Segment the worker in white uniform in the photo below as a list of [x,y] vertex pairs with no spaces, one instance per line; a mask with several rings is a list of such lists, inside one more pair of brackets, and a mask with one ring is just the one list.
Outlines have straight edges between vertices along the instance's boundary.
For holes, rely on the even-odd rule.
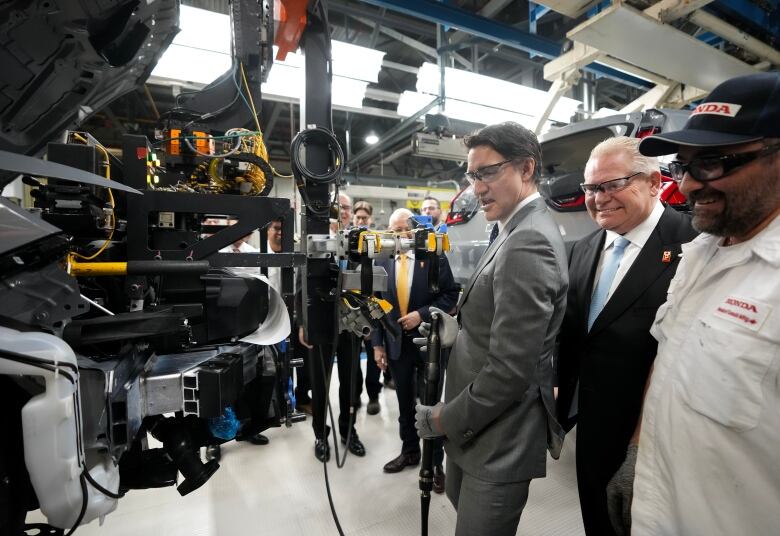
[[634,536],[699,535],[780,535],[780,216],[780,73],[761,73],[731,79],[716,87],[707,99],[696,108],[682,130],[644,138],[639,151],[648,157],[677,153],[669,169],[693,208],[693,226],[703,234],[682,248],[682,260],[668,290],[667,302],[659,309],[651,332],[660,344],[645,396],[643,414],[626,460],[608,486],[613,523]]

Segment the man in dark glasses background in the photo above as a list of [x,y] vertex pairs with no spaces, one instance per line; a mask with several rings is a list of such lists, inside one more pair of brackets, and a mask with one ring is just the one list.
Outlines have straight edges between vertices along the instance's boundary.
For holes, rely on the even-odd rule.
[[[762,73],[730,79],[717,87],[694,111],[683,130],[644,138],[639,151],[648,155],[677,154],[670,167],[693,208],[693,226],[704,233],[683,248],[683,259],[670,286],[667,301],[658,312],[651,334],[660,342],[643,407],[631,511],[633,522],[631,535],[688,534],[776,534],[780,525],[780,285],[780,73]],[[609,488],[629,506],[633,469],[627,460]]]
[[640,413],[644,387],[658,346],[649,331],[658,308],[666,299],[667,289],[678,265],[681,245],[696,237],[688,216],[663,205],[659,199],[661,176],[657,158],[642,156],[638,151],[639,139],[622,136],[607,139],[593,149],[584,171],[585,204],[591,217],[602,228],[574,243],[569,260],[569,285],[566,314],[561,331],[558,365],[559,389],[557,404],[558,420],[568,432],[577,423],[576,464],[578,488],[585,531],[590,536],[614,536],[607,509],[607,484],[623,461]]

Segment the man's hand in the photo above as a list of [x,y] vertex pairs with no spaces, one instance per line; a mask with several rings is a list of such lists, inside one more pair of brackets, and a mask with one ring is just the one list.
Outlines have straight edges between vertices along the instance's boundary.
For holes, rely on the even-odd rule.
[[[441,348],[448,348],[452,346],[456,340],[459,328],[457,320],[452,316],[448,314],[436,307],[430,307],[430,313],[438,313],[440,316],[439,331]],[[424,322],[420,324],[419,330],[423,337],[413,339],[414,344],[418,345],[423,353],[427,351],[427,340],[430,330],[430,323]]]
[[305,329],[301,326],[300,325],[298,334],[299,336],[299,342],[304,346],[309,349],[313,349],[313,345],[309,344],[305,337],[304,330]]
[[440,402],[433,406],[428,406],[420,404],[416,404],[415,426],[419,437],[423,439],[429,439],[439,437],[445,435],[441,428],[440,418],[441,408],[445,405]]
[[412,311],[412,312],[400,318],[399,318],[398,322],[404,331],[410,331],[416,329],[420,325],[422,321],[422,317],[418,311]]
[[374,358],[375,362],[381,371],[386,371],[387,367],[387,355],[384,346],[376,346],[373,348],[374,354]]
[[607,486],[607,503],[610,520],[617,535],[626,536],[630,535],[631,521],[631,507],[633,496],[633,486],[638,448],[637,444],[629,444],[625,460],[609,482]]

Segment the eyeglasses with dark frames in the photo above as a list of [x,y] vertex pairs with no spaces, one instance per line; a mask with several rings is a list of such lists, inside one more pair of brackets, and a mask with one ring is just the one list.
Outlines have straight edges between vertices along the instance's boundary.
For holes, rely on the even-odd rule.
[[586,195],[594,195],[598,192],[609,194],[613,194],[623,190],[629,185],[631,179],[636,176],[641,174],[643,172],[635,172],[628,176],[614,179],[597,184],[591,184],[583,183],[579,186]]
[[514,159],[507,159],[507,160],[493,164],[481,167],[473,171],[469,171],[465,172],[465,177],[471,185],[474,185],[476,181],[481,181],[487,183],[495,181],[498,177],[502,167],[506,164],[516,160]]
[[723,178],[737,169],[757,159],[768,155],[780,149],[780,144],[766,146],[755,151],[725,155],[714,155],[695,158],[689,162],[673,161],[669,163],[670,174],[675,182],[681,182],[686,172],[699,182],[709,182]]

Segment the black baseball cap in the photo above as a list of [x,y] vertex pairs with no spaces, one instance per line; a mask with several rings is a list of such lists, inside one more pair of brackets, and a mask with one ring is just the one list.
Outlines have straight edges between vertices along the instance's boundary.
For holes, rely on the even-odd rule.
[[780,138],[780,72],[752,74],[733,78],[718,85],[703,102],[695,108],[682,130],[654,135],[643,139],[639,146],[640,153],[646,156],[659,156],[678,152],[679,146],[705,147],[730,145],[750,142],[768,138]]

